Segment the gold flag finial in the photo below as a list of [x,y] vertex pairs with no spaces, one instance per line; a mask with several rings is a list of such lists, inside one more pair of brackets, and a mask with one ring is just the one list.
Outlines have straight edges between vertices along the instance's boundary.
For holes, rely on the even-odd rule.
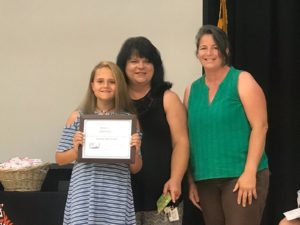
[[226,33],[227,33],[227,26],[228,24],[227,13],[226,0],[220,0],[220,6],[219,13],[219,17],[217,26],[221,29]]

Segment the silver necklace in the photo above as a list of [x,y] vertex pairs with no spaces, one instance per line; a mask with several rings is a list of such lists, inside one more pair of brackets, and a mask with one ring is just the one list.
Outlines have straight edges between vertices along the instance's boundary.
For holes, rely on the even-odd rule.
[[107,110],[100,110],[98,107],[95,112],[95,113],[99,115],[110,115],[114,113],[112,110],[115,108],[113,107]]

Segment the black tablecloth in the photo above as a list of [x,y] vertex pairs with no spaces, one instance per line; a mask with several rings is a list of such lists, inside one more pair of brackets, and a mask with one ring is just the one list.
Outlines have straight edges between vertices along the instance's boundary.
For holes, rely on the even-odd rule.
[[67,192],[4,192],[0,192],[0,203],[4,205],[2,209],[14,225],[61,225],[63,220],[63,215],[65,203],[66,202]]
[[4,215],[15,225],[61,225],[63,220],[63,216],[69,181],[72,169],[72,165],[63,166],[59,166],[56,164],[52,164],[50,168],[40,191],[32,192],[11,192],[3,191],[3,187],[0,185],[0,223]]

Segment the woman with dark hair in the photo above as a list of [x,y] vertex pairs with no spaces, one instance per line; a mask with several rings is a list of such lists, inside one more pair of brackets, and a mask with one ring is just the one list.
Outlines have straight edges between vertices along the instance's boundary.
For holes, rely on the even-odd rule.
[[156,48],[149,40],[144,37],[136,37],[132,38],[129,38],[123,45],[118,55],[117,59],[117,63],[120,68],[126,76],[125,77],[128,84],[132,83],[126,72],[127,61],[134,56],[142,58],[147,59],[154,69],[150,83],[146,84],[151,86],[152,92],[159,91],[164,86],[166,90],[171,88],[172,84],[170,82],[164,81],[164,70],[162,60],[159,52]]
[[[146,37],[133,37],[126,40],[121,49],[117,57],[117,63],[125,75],[128,86],[128,92],[136,107],[139,121],[143,134],[141,150],[143,161],[143,166],[140,172],[132,176],[133,193],[137,220],[137,224],[151,225],[156,224],[171,224],[178,225],[182,223],[183,205],[181,201],[181,194],[182,190],[181,185],[187,167],[189,154],[188,137],[186,123],[186,111],[178,96],[170,90],[171,83],[164,81],[164,73],[163,64],[158,50]],[[171,223],[167,217],[166,213],[157,214],[157,209],[156,202],[163,193],[165,195],[169,193],[171,195],[172,201],[179,213],[179,220]]]
[[229,43],[225,32],[213,25],[204,25],[198,32],[196,36],[196,55],[204,69],[204,74],[185,90],[184,102],[188,111],[188,120],[190,147],[190,156],[189,197],[195,206],[202,210],[206,225],[259,225],[265,204],[269,182],[268,161],[264,150],[266,135],[268,127],[266,101],[262,90],[250,73],[236,69],[229,64]]

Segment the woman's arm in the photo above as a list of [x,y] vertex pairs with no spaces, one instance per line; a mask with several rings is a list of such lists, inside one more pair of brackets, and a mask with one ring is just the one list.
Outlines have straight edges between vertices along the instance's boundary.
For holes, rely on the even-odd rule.
[[189,144],[188,139],[187,126],[186,111],[178,96],[172,91],[169,90],[164,93],[164,108],[166,115],[168,123],[170,127],[173,149],[172,153],[171,166],[171,176],[164,186],[163,194],[165,194],[169,191],[171,195],[173,203],[180,197],[181,193],[181,185],[182,179],[186,171],[188,163],[189,157]]
[[199,196],[196,183],[195,182],[189,170],[188,173],[188,177],[189,193],[189,198],[191,202],[192,202],[194,206],[201,210],[200,202],[199,200]]
[[250,73],[246,72],[241,72],[238,82],[238,89],[239,95],[245,111],[247,117],[251,127],[251,131],[249,141],[248,153],[246,162],[243,174],[240,176],[234,189],[234,191],[238,191],[238,197],[237,202],[245,207],[247,203],[250,204],[252,203],[252,197],[257,198],[256,185],[256,177],[257,169],[263,153],[265,145],[266,134],[268,129],[266,100],[263,92],[261,88],[251,75]]
[[[189,194],[189,198],[195,207],[196,207],[201,210],[201,207],[199,201],[199,197],[197,187],[195,182],[190,171],[188,169],[188,176]],[[186,109],[187,111],[188,107],[188,102],[190,91],[190,86],[186,87],[184,94],[183,102]]]
[[185,107],[186,111],[188,108],[188,102],[190,91],[190,86],[186,87],[184,94],[183,103]]

